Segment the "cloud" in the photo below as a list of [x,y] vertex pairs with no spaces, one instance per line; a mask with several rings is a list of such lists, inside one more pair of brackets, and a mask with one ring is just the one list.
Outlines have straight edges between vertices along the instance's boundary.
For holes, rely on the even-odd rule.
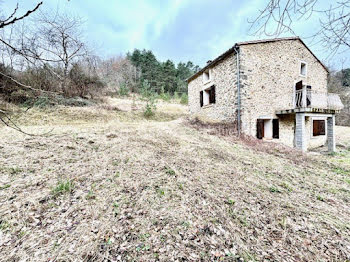
[[[86,21],[85,30],[88,39],[96,49],[98,54],[103,57],[122,54],[135,48],[144,49],[150,49],[162,60],[171,59],[176,62],[190,60],[199,65],[204,65],[207,60],[215,58],[237,42],[259,38],[249,34],[249,25],[248,20],[252,20],[258,14],[258,10],[264,7],[267,1],[255,0],[246,1],[230,0],[113,0],[70,0],[52,0],[44,2],[42,9],[53,14],[58,6],[61,11],[80,16]],[[316,30],[319,17],[315,14],[308,22],[300,21],[295,24],[295,31],[300,35],[308,35]],[[318,44],[313,45],[306,39],[306,43],[311,45],[311,49],[323,60],[326,56],[326,51]],[[19,0],[21,11],[34,7],[37,1]],[[9,13],[14,8],[16,0],[8,4],[2,6],[4,12]],[[349,57],[349,53],[341,56]]]

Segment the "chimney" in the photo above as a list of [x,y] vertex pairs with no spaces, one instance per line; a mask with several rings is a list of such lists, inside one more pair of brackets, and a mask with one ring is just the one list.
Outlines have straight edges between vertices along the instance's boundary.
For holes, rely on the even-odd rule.
[[213,60],[208,60],[207,63],[208,66],[212,61]]

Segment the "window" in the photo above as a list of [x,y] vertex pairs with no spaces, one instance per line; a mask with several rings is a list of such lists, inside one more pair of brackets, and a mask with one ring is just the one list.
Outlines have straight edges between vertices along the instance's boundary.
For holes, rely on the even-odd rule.
[[259,139],[263,139],[264,135],[264,120],[262,119],[257,119],[257,138]]
[[202,107],[207,105],[216,103],[216,96],[215,91],[215,87],[214,85],[209,88],[203,91],[200,91],[200,106]]
[[279,139],[279,119],[273,119],[273,138],[275,139]]
[[307,72],[307,64],[304,62],[300,62],[300,75],[305,76],[306,76]]
[[204,71],[203,76],[203,82],[205,83],[211,80],[211,74],[210,69],[206,69],[208,70]]
[[313,120],[313,136],[318,136],[325,135],[325,120]]
[[208,90],[205,91],[208,92],[209,100],[209,104],[214,104],[216,102],[215,91],[215,86],[213,86]]
[[200,107],[203,107],[203,91],[200,91]]

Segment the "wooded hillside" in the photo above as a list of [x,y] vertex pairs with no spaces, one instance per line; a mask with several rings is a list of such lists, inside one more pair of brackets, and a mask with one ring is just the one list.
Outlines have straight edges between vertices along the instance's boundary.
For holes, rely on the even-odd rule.
[[337,115],[336,120],[336,125],[350,126],[350,68],[342,70],[333,72],[332,72],[329,77],[329,82],[328,84],[329,92],[335,93],[339,94],[342,101],[344,105],[344,109]]

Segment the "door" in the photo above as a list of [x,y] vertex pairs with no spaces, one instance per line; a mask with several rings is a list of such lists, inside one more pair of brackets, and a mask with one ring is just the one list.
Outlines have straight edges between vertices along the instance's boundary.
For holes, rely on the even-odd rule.
[[264,136],[264,120],[262,119],[258,119],[257,122],[257,137],[258,139],[262,139]]
[[295,104],[296,108],[298,108],[302,107],[303,100],[302,95],[303,94],[302,91],[302,85],[303,87],[302,81],[300,81],[296,83],[295,88]]

